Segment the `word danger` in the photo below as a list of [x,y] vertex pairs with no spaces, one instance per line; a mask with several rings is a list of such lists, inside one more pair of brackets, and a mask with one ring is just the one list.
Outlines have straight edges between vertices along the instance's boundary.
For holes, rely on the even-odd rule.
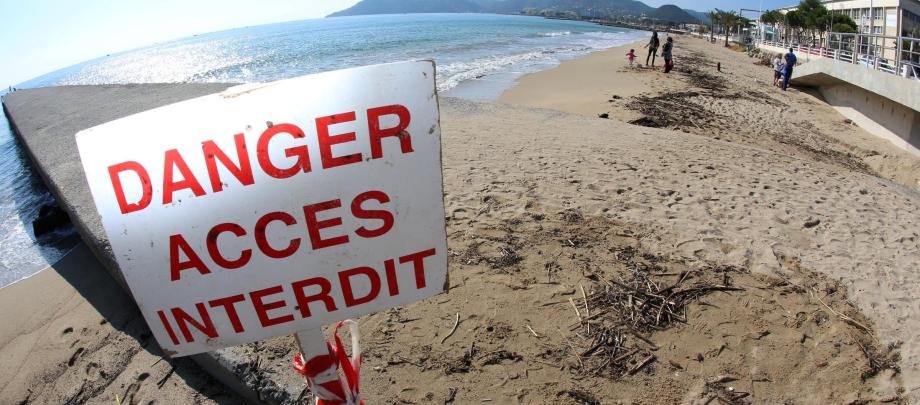
[[[224,191],[225,183],[218,170],[218,165],[223,166],[242,186],[250,186],[255,183],[253,163],[268,176],[277,179],[285,179],[314,171],[310,159],[310,152],[306,144],[295,142],[305,138],[304,130],[293,124],[269,124],[256,143],[254,156],[250,156],[250,148],[242,132],[234,136],[235,150],[228,154],[212,140],[202,141],[200,158],[204,160],[208,177],[206,181],[212,193]],[[107,166],[110,180],[121,214],[127,214],[143,210],[151,205],[153,198],[153,187],[147,167],[136,161],[127,161]],[[410,125],[411,117],[408,109],[400,104],[367,109],[366,116],[370,149],[370,159],[383,159],[383,139],[390,137],[397,139],[402,153],[413,152],[410,136],[404,131]],[[315,131],[322,170],[365,162],[364,157],[359,153],[337,156],[333,151],[333,146],[356,141],[356,132],[332,134],[329,126],[356,121],[356,113],[352,111],[315,119]],[[162,200],[157,202],[166,205],[173,203],[175,192],[189,189],[197,198],[207,194],[202,179],[197,178],[178,149],[170,149],[164,153],[162,166],[156,168],[162,170]],[[286,157],[295,159],[293,163],[285,167],[281,167],[270,159],[269,148],[280,142],[285,142],[284,153]],[[133,176],[141,185],[142,194],[131,200],[126,196],[122,176]],[[381,129],[381,118],[390,115],[398,117],[398,125]],[[236,155],[236,161],[229,156]]]

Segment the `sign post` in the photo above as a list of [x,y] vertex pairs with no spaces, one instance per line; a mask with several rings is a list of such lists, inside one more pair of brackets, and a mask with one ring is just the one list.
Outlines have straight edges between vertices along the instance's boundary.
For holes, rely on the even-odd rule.
[[330,353],[319,328],[323,325],[413,302],[444,292],[447,281],[447,258],[441,168],[439,116],[432,61],[417,61],[335,71],[264,84],[238,86],[219,93],[154,109],[79,132],[76,136],[83,167],[113,253],[149,327],[167,356],[184,356],[294,333],[305,356]]

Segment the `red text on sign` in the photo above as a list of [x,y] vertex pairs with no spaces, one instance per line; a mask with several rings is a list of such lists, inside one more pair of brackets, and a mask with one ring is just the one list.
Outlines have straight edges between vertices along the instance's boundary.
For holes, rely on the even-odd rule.
[[[256,161],[256,166],[268,176],[277,179],[284,179],[314,171],[310,159],[310,149],[302,141],[306,136],[305,132],[293,123],[270,125],[258,136],[254,155],[247,144],[247,138],[242,132],[233,136],[233,151],[225,151],[213,140],[203,141],[200,153],[182,155],[177,148],[164,151],[162,163],[151,167],[136,161],[119,162],[108,166],[109,178],[120,212],[124,214],[145,210],[153,201],[154,191],[160,191],[161,197],[158,202],[166,206],[175,202],[177,192],[188,190],[195,197],[222,192],[231,179],[221,177],[219,167],[226,169],[233,181],[243,186],[253,185],[256,181],[252,160]],[[384,143],[389,137],[394,146],[398,145],[400,153],[407,154],[413,152],[411,137],[407,130],[411,122],[411,115],[408,109],[400,104],[369,108],[365,113],[367,131],[338,133],[336,125],[357,121],[358,117],[355,111],[316,118],[313,123],[319,159],[323,170],[365,162],[365,157],[361,152],[342,155],[336,153],[336,146],[360,142],[369,146],[370,154],[368,160],[383,159]],[[202,159],[207,172],[208,179],[198,179],[192,170],[187,159]],[[293,164],[280,165],[272,160],[270,150],[274,147],[282,146],[285,157],[295,159]],[[125,181],[140,182],[140,194],[128,196],[125,190]],[[388,116],[396,117],[397,122],[395,126],[383,128],[380,120]],[[162,173],[162,182],[154,183],[149,169],[158,169],[155,174]],[[210,191],[206,190],[203,184],[208,184]],[[153,189],[160,184],[159,190]]]
[[[431,248],[395,258],[383,260],[382,265],[357,267],[341,271],[331,277],[315,277],[299,280],[289,284],[277,285],[227,297],[221,297],[190,305],[185,308],[179,307],[158,310],[157,314],[171,341],[176,345],[195,342],[196,337],[211,338],[241,333],[250,328],[255,329],[274,326],[309,318],[320,313],[330,313],[370,303],[384,295],[395,298],[401,293],[427,288],[425,260],[436,255],[436,248]],[[214,321],[216,317],[223,317],[228,320],[232,330],[219,330]],[[414,282],[399,285],[400,272],[411,272]],[[254,314],[256,318],[246,325],[242,313]],[[358,284],[370,286],[369,290],[359,293],[354,289]]]

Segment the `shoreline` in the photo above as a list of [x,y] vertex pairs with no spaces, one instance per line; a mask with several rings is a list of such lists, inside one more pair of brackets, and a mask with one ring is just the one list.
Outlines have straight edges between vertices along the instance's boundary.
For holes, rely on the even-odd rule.
[[[669,76],[652,69],[624,70],[626,52],[612,48],[524,77],[510,92],[530,92],[515,102],[480,103],[446,97],[440,100],[445,211],[450,251],[451,293],[360,318],[367,358],[361,374],[367,403],[393,402],[554,402],[563,397],[688,403],[704,401],[725,393],[745,392],[758,402],[840,403],[896,400],[920,388],[920,343],[912,333],[920,327],[920,312],[909,298],[920,294],[920,253],[908,235],[920,225],[920,195],[866,169],[873,156],[862,151],[895,153],[850,125],[808,92],[779,93],[762,82],[766,67],[754,65],[747,56],[688,40],[678,42],[676,72]],[[52,268],[0,292],[1,316],[9,328],[0,332],[0,355],[20,367],[8,367],[0,400],[60,403],[74,398],[110,401],[116,394],[142,403],[151,398],[170,403],[231,402],[237,400],[180,360],[163,360],[132,303],[83,243]],[[606,367],[603,357],[581,355],[596,345],[590,338],[596,326],[572,328],[572,301],[588,306],[589,297],[603,297],[615,288],[609,281],[638,275],[666,284],[731,286],[688,303],[683,318],[641,339],[625,338],[642,355],[600,374],[583,364]],[[247,377],[266,382],[289,381],[281,393],[302,394],[302,383],[289,367],[294,346],[288,336],[234,348],[246,365]],[[97,107],[124,100],[151,102],[139,93],[126,93],[122,99],[106,97]],[[885,172],[890,177],[911,176],[913,165]],[[711,382],[721,374],[739,377],[729,386]],[[794,137],[782,138],[789,129],[776,123],[791,120]],[[721,61],[724,73],[714,73],[713,61]],[[902,349],[885,348],[900,340]]]
[[[659,63],[655,68],[629,68],[625,55],[630,46],[637,50],[637,62],[642,62],[644,40],[598,52],[573,60],[565,61],[555,68],[524,75],[496,101],[516,106],[549,109],[593,117],[605,114],[612,119],[647,127],[662,127],[722,140],[760,147],[794,156],[801,156],[878,176],[915,190],[920,190],[920,159],[895,145],[858,127],[825,102],[816,91],[805,88],[792,88],[786,94],[771,85],[772,69],[741,53],[696,37],[675,35],[674,55],[675,69],[669,74],[664,74]],[[788,136],[790,126],[803,136]],[[736,94],[721,94],[733,88]],[[724,69],[717,72],[716,63]],[[669,34],[660,32],[661,39]]]
[[589,54],[580,58],[564,61],[553,68],[524,75],[498,97],[497,101],[509,104],[529,107],[544,108],[585,115],[595,115],[605,108],[612,92],[623,98],[639,95],[644,89],[638,70],[647,68],[636,67],[627,71],[621,68],[627,64],[626,53],[631,49],[637,49],[637,66],[645,49],[641,48],[647,40],[643,39],[637,41]]
[[[439,93],[446,97],[454,97],[477,101],[496,101],[509,90],[517,86],[520,80],[534,74],[554,70],[569,62],[576,61],[613,50],[641,43],[645,40],[627,40],[627,43],[607,48],[593,50],[578,56],[557,60],[554,65],[542,67],[532,70],[535,66],[524,66],[524,72],[513,71],[497,72],[488,73],[481,76],[462,81],[455,86]],[[628,32],[641,32],[637,30],[629,30]]]

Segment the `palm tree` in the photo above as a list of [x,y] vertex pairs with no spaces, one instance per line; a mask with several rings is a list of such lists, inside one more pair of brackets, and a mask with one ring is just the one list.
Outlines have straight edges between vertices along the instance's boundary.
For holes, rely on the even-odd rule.
[[736,12],[732,11],[724,11],[716,9],[718,15],[718,19],[720,24],[725,31],[725,46],[728,47],[729,45],[729,40],[731,31],[731,27],[737,25],[740,21],[739,16]]
[[[777,10],[770,10],[762,14],[761,18],[761,22],[770,26],[775,36],[776,25],[784,20],[784,14]],[[776,38],[773,39],[776,40]]]
[[715,11],[710,11],[708,15],[710,20],[710,42],[714,42],[714,26],[716,22],[719,18],[719,14]]

